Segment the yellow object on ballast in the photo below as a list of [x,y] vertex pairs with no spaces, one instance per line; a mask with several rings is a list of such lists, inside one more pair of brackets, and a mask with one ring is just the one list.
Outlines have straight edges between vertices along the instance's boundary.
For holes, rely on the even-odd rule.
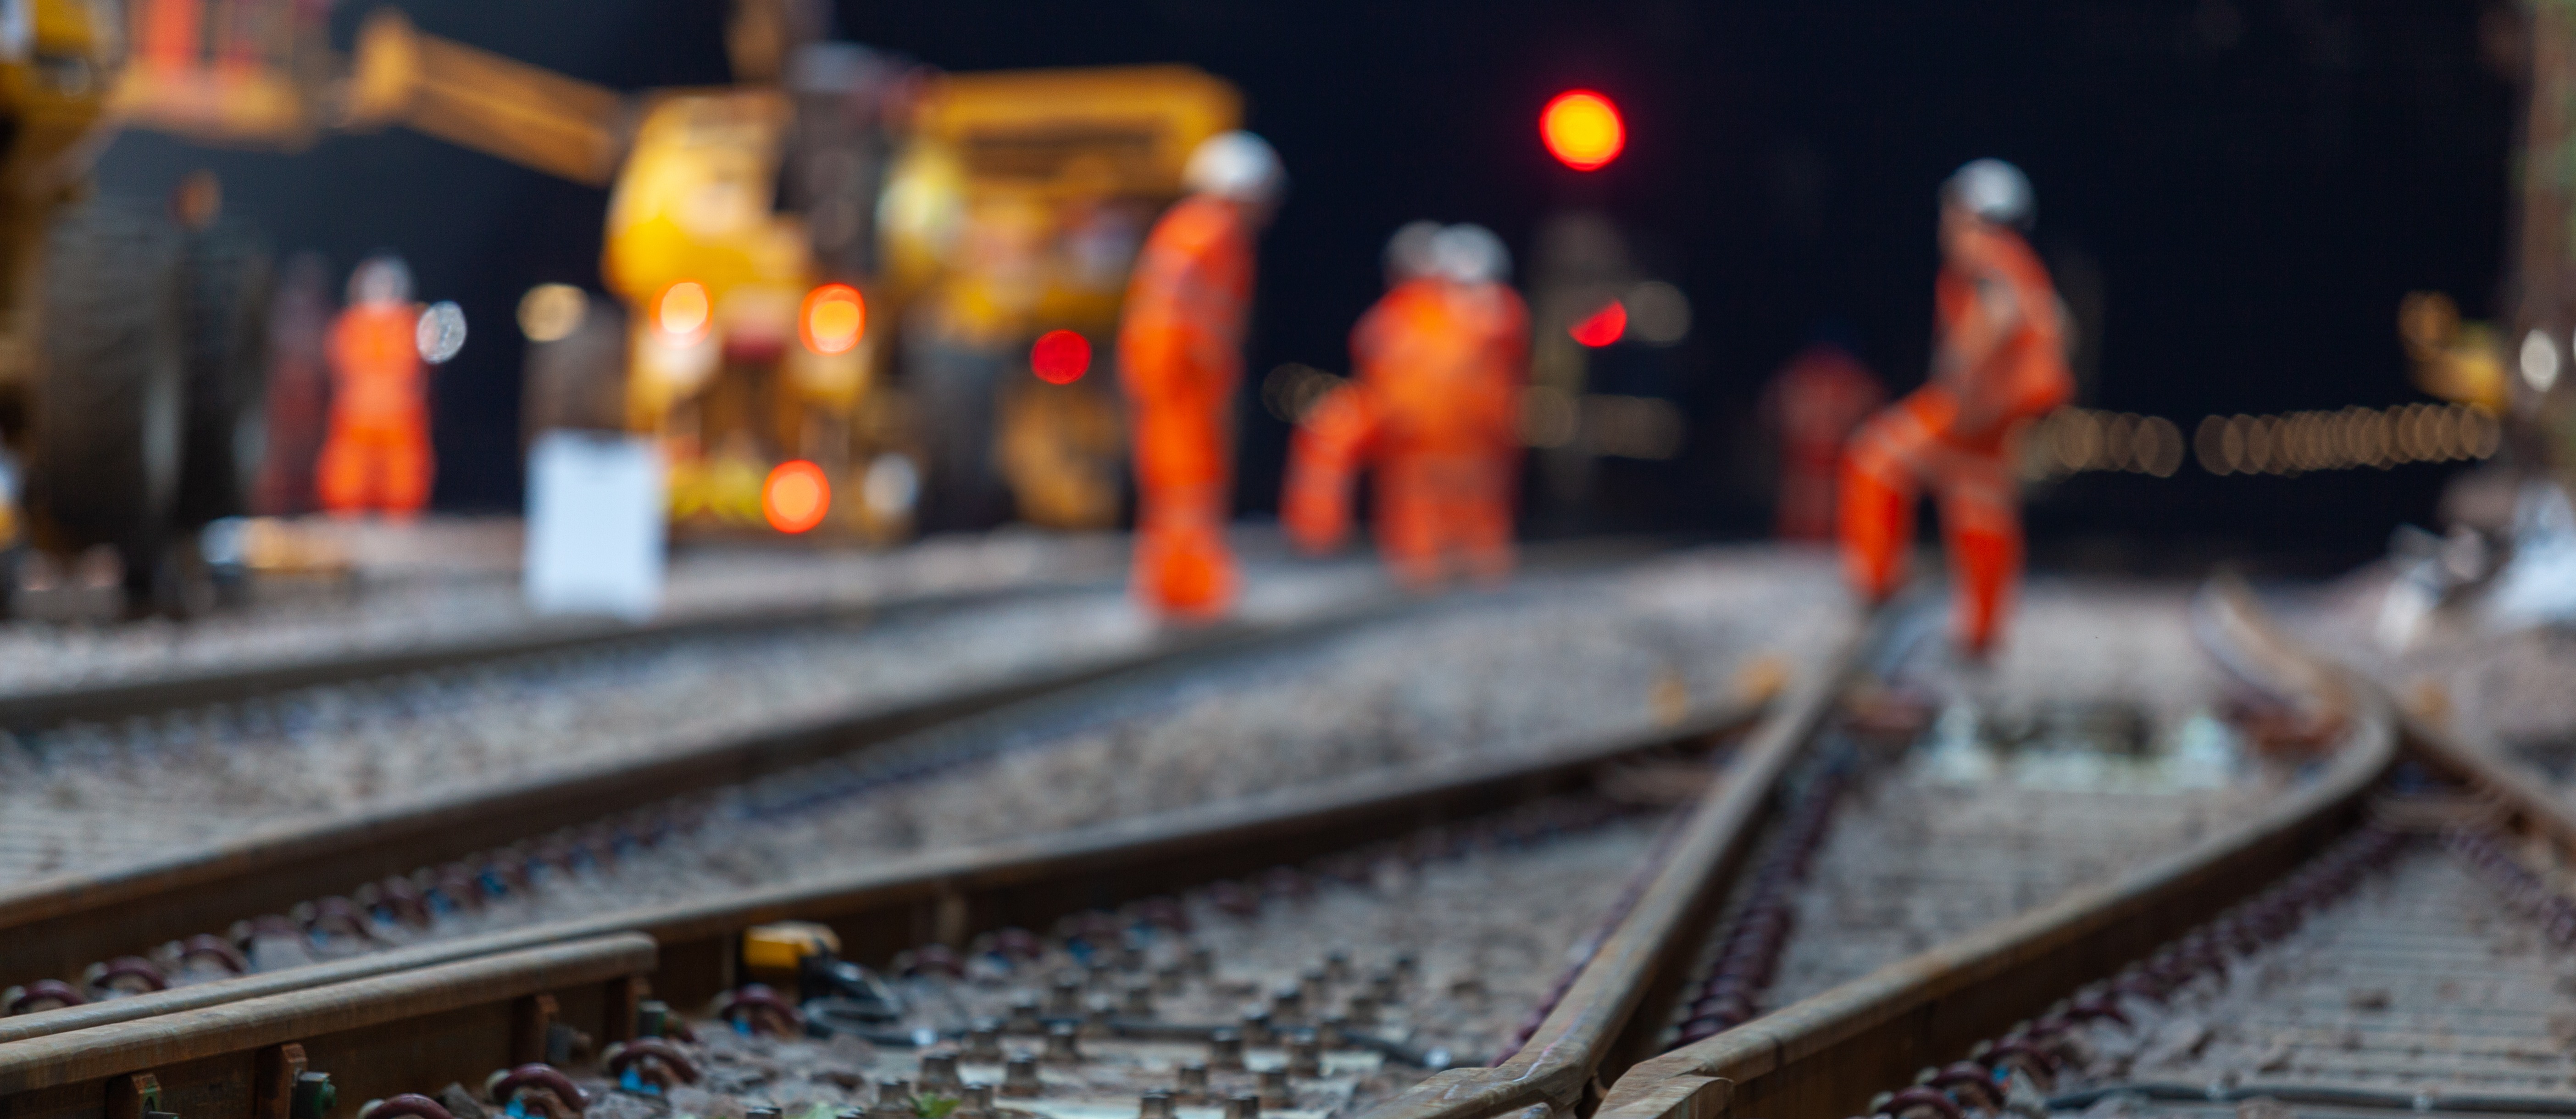
[[745,933],[742,951],[743,964],[752,977],[766,981],[793,978],[804,959],[817,955],[838,955],[841,945],[837,934],[827,926],[811,922],[781,922],[753,927]]

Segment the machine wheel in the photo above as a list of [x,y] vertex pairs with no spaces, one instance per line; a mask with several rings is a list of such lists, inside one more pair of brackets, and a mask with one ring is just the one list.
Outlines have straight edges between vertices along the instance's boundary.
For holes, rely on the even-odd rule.
[[65,209],[49,228],[40,283],[40,349],[28,485],[30,510],[53,547],[75,550],[97,544],[114,545],[123,555],[127,585],[134,601],[150,600],[180,485],[185,417],[180,308],[181,236],[169,220],[147,209],[93,200]]
[[186,410],[182,458],[174,523],[184,530],[245,512],[265,451],[267,328],[274,288],[273,259],[264,238],[244,222],[219,221],[207,229],[186,235],[182,259],[182,337]]

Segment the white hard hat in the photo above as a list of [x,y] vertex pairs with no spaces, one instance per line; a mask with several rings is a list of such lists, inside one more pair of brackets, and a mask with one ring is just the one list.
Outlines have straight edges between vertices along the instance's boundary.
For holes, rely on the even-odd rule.
[[410,300],[413,289],[413,280],[409,269],[400,256],[389,253],[379,253],[366,258],[353,270],[348,286],[348,298],[351,303],[404,303]]
[[1432,253],[1435,268],[1448,279],[1462,283],[1499,283],[1508,279],[1511,271],[1510,255],[1502,240],[1488,228],[1470,223],[1462,223],[1443,228],[1433,240]]
[[2028,179],[2016,166],[1998,159],[1984,158],[1972,161],[1958,169],[1943,186],[1944,202],[1961,206],[1982,219],[1999,224],[2027,228],[2035,218],[2035,197]]
[[1184,183],[1193,193],[1210,193],[1239,202],[1254,203],[1274,202],[1285,190],[1285,176],[1278,155],[1268,143],[1252,133],[1238,130],[1222,133],[1205,140],[1191,153],[1184,170]]
[[1410,222],[1399,228],[1389,241],[1384,252],[1383,265],[1391,284],[1430,274],[1438,268],[1434,245],[1443,227],[1438,223],[1427,219]]

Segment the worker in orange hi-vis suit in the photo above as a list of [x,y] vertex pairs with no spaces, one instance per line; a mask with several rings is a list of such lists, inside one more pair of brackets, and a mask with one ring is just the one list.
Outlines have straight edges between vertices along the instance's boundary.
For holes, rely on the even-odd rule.
[[1776,514],[1776,535],[1787,541],[1825,541],[1834,538],[1835,491],[1844,447],[1852,432],[1885,402],[1886,392],[1876,377],[1844,347],[1829,341],[1818,341],[1802,349],[1776,377],[1766,392],[1760,409],[1780,441],[1780,484]]
[[1375,472],[1378,549],[1401,583],[1420,591],[1438,587],[1456,567],[1483,583],[1501,582],[1513,567],[1512,526],[1519,463],[1521,394],[1528,378],[1528,314],[1518,295],[1505,285],[1510,259],[1500,240],[1480,226],[1462,225],[1440,230],[1419,262],[1409,260],[1408,227],[1389,248],[1389,272],[1396,285],[1361,319],[1351,338],[1356,380],[1326,395],[1307,412],[1293,438],[1282,520],[1294,543],[1311,552],[1329,551],[1347,536],[1354,475],[1365,461]]
[[1954,578],[1957,638],[1972,657],[1986,655],[2007,612],[2023,558],[2010,442],[2019,425],[2064,404],[2072,394],[2057,297],[2044,266],[2018,233],[2035,212],[2030,186],[2019,170],[2000,161],[1979,159],[1961,168],[1944,187],[1940,223],[1944,265],[1936,281],[1937,343],[1931,382],[1867,422],[1854,436],[1843,463],[1840,521],[1847,575],[1872,602],[1890,597],[1901,581],[1919,488],[1928,482],[1936,492]]
[[1126,299],[1118,341],[1121,382],[1127,398],[1138,495],[1133,590],[1146,605],[1167,619],[1212,621],[1229,610],[1237,591],[1237,575],[1226,537],[1232,479],[1232,398],[1241,377],[1241,342],[1254,280],[1254,239],[1284,190],[1284,176],[1271,146],[1247,132],[1229,132],[1204,141],[1190,156],[1184,176],[1191,193],[1159,219],[1140,251]]
[[417,515],[428,501],[433,474],[421,337],[422,307],[412,301],[410,272],[398,257],[377,256],[360,263],[349,283],[349,305],[332,321],[325,351],[332,381],[327,436],[315,468],[318,497],[325,511],[345,516],[372,511],[405,518]]

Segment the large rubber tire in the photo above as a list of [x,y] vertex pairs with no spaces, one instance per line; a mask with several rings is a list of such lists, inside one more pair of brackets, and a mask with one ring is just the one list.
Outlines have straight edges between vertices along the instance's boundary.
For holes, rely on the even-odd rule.
[[186,412],[183,454],[175,512],[175,526],[188,530],[246,511],[265,451],[268,319],[275,286],[273,259],[264,237],[246,223],[219,221],[208,229],[187,234],[182,257],[182,344],[184,348]]
[[72,549],[108,543],[123,552],[129,587],[148,593],[160,564],[179,490],[185,413],[180,310],[181,236],[168,219],[146,208],[93,200],[64,210],[48,231],[40,284],[40,344],[29,482],[30,510],[55,538],[48,543]]

